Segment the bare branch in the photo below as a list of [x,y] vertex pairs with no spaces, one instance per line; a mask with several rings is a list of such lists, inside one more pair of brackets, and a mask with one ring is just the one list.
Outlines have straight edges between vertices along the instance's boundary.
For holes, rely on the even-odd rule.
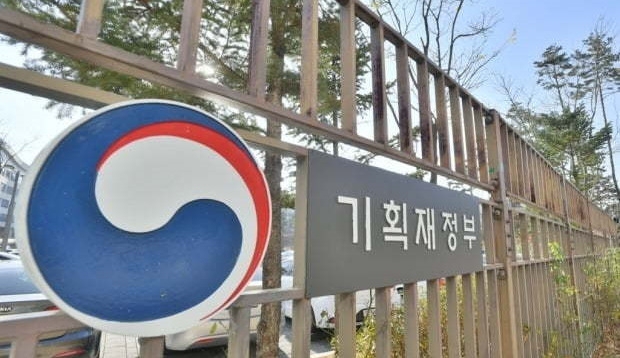
[[440,20],[443,8],[444,1],[441,1],[439,7],[437,11],[432,11],[431,13],[435,21],[435,37],[437,57],[437,63],[440,68],[442,67],[442,60],[441,43],[440,39],[441,37]]
[[422,3],[422,12],[424,27],[424,33],[425,39],[421,39],[424,55],[428,56],[429,49],[430,43],[430,39],[429,16],[431,8],[432,0],[428,0],[428,2],[425,0]]
[[464,2],[464,0],[459,0],[458,6],[452,21],[450,32],[451,30],[451,32],[449,48],[449,57],[446,71],[449,76],[452,68],[452,62],[454,51],[454,44],[455,38],[456,24]]

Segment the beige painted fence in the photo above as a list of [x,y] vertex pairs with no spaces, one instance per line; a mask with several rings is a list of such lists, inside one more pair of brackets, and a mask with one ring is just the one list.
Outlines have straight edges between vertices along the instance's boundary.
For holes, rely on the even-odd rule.
[[[235,90],[207,80],[195,72],[202,0],[185,0],[181,17],[179,57],[175,68],[114,47],[98,39],[104,0],[83,0],[78,26],[73,32],[37,20],[25,14],[0,7],[0,33],[91,64],[241,110],[249,115],[276,121],[327,140],[421,169],[469,188],[485,197],[481,206],[486,263],[483,271],[447,278],[427,281],[426,303],[420,302],[416,283],[404,283],[405,346],[407,358],[420,356],[420,341],[427,343],[429,357],[540,357],[551,349],[553,333],[561,332],[577,342],[583,339],[577,325],[563,332],[562,311],[574,312],[583,323],[590,311],[578,297],[567,303],[559,300],[551,267],[559,264],[570,274],[571,282],[579,288],[585,284],[582,269],[591,256],[617,244],[615,222],[554,170],[547,160],[494,111],[485,106],[430,61],[423,54],[358,0],[340,1],[340,94],[340,120],[336,126],[317,120],[318,106],[319,9],[317,0],[304,0],[301,29],[300,92],[299,110],[291,110],[266,101],[269,22],[269,1],[252,1],[252,31],[248,47],[249,61],[245,91]],[[281,154],[296,160],[295,287],[265,290],[242,295],[230,308],[232,324],[228,350],[231,357],[249,356],[249,309],[254,304],[287,300],[294,301],[293,334],[293,356],[308,357],[310,350],[310,300],[304,296],[306,172],[306,148],[243,130],[239,133],[257,148]],[[126,99],[122,96],[0,63],[0,86],[88,108],[96,108]],[[0,319],[0,339],[16,337],[15,357],[29,356],[39,329],[53,330],[74,323],[59,313]],[[356,34],[362,32],[370,34],[372,113],[372,135],[363,134],[363,121],[356,108]],[[355,357],[355,293],[336,295],[338,349],[341,357]],[[376,288],[376,357],[390,357],[390,288]],[[161,355],[161,339],[146,341],[143,356]],[[562,261],[550,256],[549,243],[557,243],[567,255]],[[396,90],[394,95],[385,90],[389,75],[395,76]],[[421,328],[418,316],[422,309],[427,310],[426,326]],[[447,304],[445,318],[441,308],[441,290],[445,290]],[[399,137],[395,148],[388,143],[392,134]],[[412,138],[413,127],[419,127],[420,139]],[[569,354],[570,347],[560,346],[560,352]]]

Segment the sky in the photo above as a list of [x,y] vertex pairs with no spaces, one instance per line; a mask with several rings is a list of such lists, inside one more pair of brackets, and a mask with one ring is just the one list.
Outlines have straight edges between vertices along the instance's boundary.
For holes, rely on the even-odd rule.
[[[536,0],[506,1],[481,0],[476,2],[481,8],[492,9],[497,13],[500,20],[494,31],[491,41],[498,48],[515,30],[516,36],[515,41],[506,46],[498,58],[487,67],[490,74],[501,74],[513,80],[515,84],[528,93],[542,93],[536,84],[536,78],[533,62],[539,60],[546,47],[555,44],[560,45],[569,53],[581,46],[582,42],[595,27],[599,20],[609,24],[611,34],[617,36],[616,49],[620,48],[620,0]],[[495,81],[489,81],[484,87],[472,92],[484,103],[494,103],[498,110],[504,110],[507,105],[505,98],[498,94],[498,87]]]
[[[610,23],[612,35],[620,35],[620,0],[499,0],[474,0],[468,9],[467,16],[474,16],[484,9],[496,12],[500,20],[489,39],[489,45],[493,48],[502,46],[514,31],[516,37],[487,68],[489,80],[482,87],[472,91],[475,96],[489,108],[496,108],[501,112],[507,110],[507,102],[499,89],[494,76],[500,74],[512,80],[515,87],[535,95],[536,105],[543,110],[549,103],[536,84],[535,71],[532,63],[539,59],[545,48],[552,44],[562,45],[569,53],[579,47],[601,18]],[[74,118],[57,119],[55,110],[45,110],[47,100],[0,88],[0,132],[12,147],[19,152],[20,157],[27,163],[31,163],[42,148],[65,128],[81,116],[81,111],[76,111]],[[16,49],[5,45],[0,45],[0,62],[21,66],[23,59]],[[617,95],[610,104],[611,115],[617,117],[620,112],[620,99]],[[620,37],[616,44],[620,48]]]

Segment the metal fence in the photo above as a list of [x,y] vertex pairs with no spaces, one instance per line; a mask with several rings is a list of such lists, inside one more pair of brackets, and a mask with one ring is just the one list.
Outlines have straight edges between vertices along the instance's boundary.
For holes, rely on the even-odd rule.
[[[426,341],[429,357],[540,357],[552,347],[552,332],[561,332],[563,311],[570,310],[583,322],[589,313],[586,303],[575,296],[569,303],[559,300],[551,266],[562,265],[578,289],[585,285],[582,269],[591,256],[616,244],[616,223],[561,176],[541,154],[494,111],[485,106],[430,61],[422,53],[358,0],[340,1],[340,86],[341,120],[334,126],[317,120],[318,98],[318,0],[303,0],[301,35],[301,96],[298,110],[291,110],[266,101],[269,1],[252,1],[252,30],[249,46],[250,59],[245,90],[232,89],[204,79],[196,73],[196,57],[202,0],[185,0],[180,31],[179,57],[175,68],[117,48],[98,40],[104,0],[84,0],[76,30],[69,31],[6,8],[0,8],[0,32],[17,40],[35,44],[85,62],[218,103],[296,128],[308,133],[439,175],[484,194],[481,206],[486,263],[483,271],[445,278],[445,289],[441,280],[427,280],[426,304],[421,305],[416,283],[404,282],[405,357],[419,357],[421,340]],[[310,347],[310,297],[304,297],[305,250],[306,148],[243,130],[240,135],[259,148],[296,159],[295,279],[292,289],[271,289],[244,294],[230,307],[231,325],[228,355],[232,357],[249,356],[249,310],[252,305],[293,299],[293,357],[309,357]],[[0,86],[88,108],[96,108],[126,99],[122,96],[1,63]],[[16,339],[15,356],[28,357],[41,329],[53,330],[72,324],[60,314],[44,314],[33,317],[1,318],[0,338]],[[372,109],[372,139],[359,132],[360,118],[356,109],[356,36],[361,30],[370,34]],[[340,357],[355,357],[355,293],[336,295],[336,332]],[[376,288],[375,318],[377,323],[376,352],[377,357],[390,357],[390,288]],[[161,339],[146,341],[144,355],[161,355]],[[566,253],[566,260],[551,256],[548,244],[555,243]],[[387,73],[394,74],[397,88],[393,96],[386,91]],[[583,338],[575,326],[564,333],[577,341]],[[420,310],[427,309],[426,327],[420,327],[418,315]],[[396,148],[388,143],[391,132],[399,136]],[[446,293],[446,311],[442,314],[441,291]],[[419,127],[419,140],[412,137],[412,127]],[[387,123],[392,119],[398,121],[397,129]],[[395,102],[397,110],[391,113],[388,106]],[[568,354],[569,347],[559,347],[560,351]],[[386,54],[386,45],[393,49],[393,54]]]

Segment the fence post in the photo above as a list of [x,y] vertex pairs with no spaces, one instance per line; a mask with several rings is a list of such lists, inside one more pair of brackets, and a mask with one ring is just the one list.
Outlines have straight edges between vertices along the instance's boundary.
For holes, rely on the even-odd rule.
[[83,0],[80,9],[80,13],[76,31],[79,34],[83,36],[96,39],[101,30],[101,21],[104,4],[104,0]]
[[570,217],[568,207],[568,200],[566,188],[566,178],[562,176],[562,191],[564,211],[564,219],[566,227],[566,231],[568,236],[568,259],[571,284],[575,289],[572,301],[573,310],[577,315],[577,321],[575,329],[577,329],[577,336],[579,343],[577,348],[581,357],[581,348],[583,345],[583,339],[581,334],[582,316],[579,304],[578,303],[578,293],[574,259],[575,245],[575,241],[571,226]]
[[164,337],[142,337],[138,339],[140,347],[140,358],[156,358],[163,357],[164,341]]
[[202,0],[185,0],[183,4],[183,11],[180,34],[180,43],[178,51],[177,69],[194,75],[196,69],[197,51],[199,43],[201,21],[202,17]]
[[266,63],[268,43],[269,22],[270,12],[270,0],[252,0],[252,16],[250,40],[249,68],[248,71],[248,94],[255,97],[262,102],[265,100],[266,81],[266,75],[267,67]]
[[491,110],[487,115],[485,120],[489,160],[489,175],[494,188],[491,198],[497,203],[497,207],[493,210],[493,223],[495,238],[496,255],[498,262],[503,263],[503,269],[497,270],[498,293],[499,307],[504,308],[499,311],[500,317],[501,351],[502,357],[518,357],[516,331],[515,304],[514,300],[512,266],[512,220],[510,212],[510,203],[506,193],[505,172],[500,130],[501,120],[497,111]]
[[[308,158],[300,156],[297,159],[296,174],[297,178],[296,185],[295,214],[294,259],[294,269],[293,286],[296,288],[305,288],[306,270],[306,253],[307,211],[308,189],[307,185],[308,173]],[[293,313],[292,328],[293,336],[292,357],[307,358],[310,356],[311,327],[312,323],[310,299],[306,297],[293,301]]]

